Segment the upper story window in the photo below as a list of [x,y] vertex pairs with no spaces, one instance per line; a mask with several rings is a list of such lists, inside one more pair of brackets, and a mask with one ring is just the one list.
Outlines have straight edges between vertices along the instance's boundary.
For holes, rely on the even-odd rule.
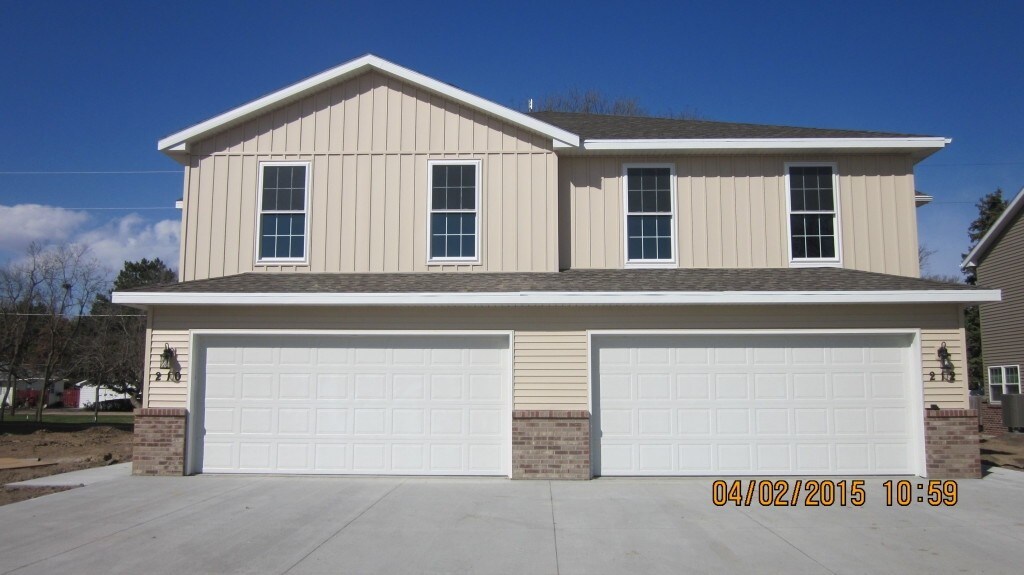
[[258,247],[258,258],[260,262],[286,262],[305,261],[307,252],[308,224],[307,211],[308,207],[309,173],[309,163],[290,163],[266,162],[261,164],[260,185]]
[[625,209],[625,248],[627,265],[664,264],[675,264],[675,180],[674,165],[645,164],[624,166],[623,184]]
[[992,366],[988,368],[989,377],[990,399],[991,403],[1000,403],[1004,394],[1016,394],[1021,392],[1019,366]]
[[479,260],[479,226],[480,162],[476,160],[440,160],[428,162],[429,212],[429,262],[461,261],[474,262]]
[[787,178],[791,264],[834,265],[840,263],[840,254],[837,190],[834,164],[829,164],[787,165]]

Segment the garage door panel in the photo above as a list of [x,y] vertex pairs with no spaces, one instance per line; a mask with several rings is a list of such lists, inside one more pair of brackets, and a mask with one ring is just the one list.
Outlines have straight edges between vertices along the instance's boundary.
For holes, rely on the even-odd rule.
[[[210,472],[415,474],[507,474],[509,455],[507,421],[511,392],[508,377],[508,338],[304,336],[213,336],[203,340],[206,360],[203,381],[201,470]],[[262,362],[256,365],[246,364],[247,358]]]
[[595,441],[597,473],[607,475],[630,475],[912,473],[915,438],[909,381],[909,336],[774,336],[606,336],[596,340],[595,423],[600,430]]

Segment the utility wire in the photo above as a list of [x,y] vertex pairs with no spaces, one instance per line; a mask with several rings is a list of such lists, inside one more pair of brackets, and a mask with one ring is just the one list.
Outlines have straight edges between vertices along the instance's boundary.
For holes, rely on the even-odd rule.
[[107,175],[130,174],[183,174],[183,170],[124,170],[118,171],[112,170],[110,171],[0,171],[0,175]]

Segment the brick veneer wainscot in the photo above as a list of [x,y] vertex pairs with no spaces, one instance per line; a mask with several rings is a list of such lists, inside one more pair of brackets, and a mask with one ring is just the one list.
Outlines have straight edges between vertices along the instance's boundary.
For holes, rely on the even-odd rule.
[[513,412],[512,433],[512,479],[565,479],[588,480],[592,477],[590,457],[590,413],[585,410],[517,410]]
[[982,431],[988,435],[1004,435],[1008,429],[1004,426],[1002,418],[1002,405],[993,405],[986,401],[980,404],[979,408]]
[[981,478],[981,467],[978,425],[978,411],[970,409],[926,409],[925,414],[925,441],[927,472],[929,477],[954,479],[963,478]]
[[185,471],[185,453],[187,410],[183,408],[145,408],[134,411],[133,465],[132,470],[133,475],[148,475],[181,476]]

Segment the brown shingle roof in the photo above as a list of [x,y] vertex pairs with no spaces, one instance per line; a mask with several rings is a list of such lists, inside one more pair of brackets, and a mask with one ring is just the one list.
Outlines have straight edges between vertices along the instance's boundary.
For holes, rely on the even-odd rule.
[[574,133],[585,139],[749,139],[772,138],[886,138],[925,137],[908,134],[797,127],[666,118],[604,115],[545,111],[531,113],[532,117]]
[[591,270],[577,269],[560,272],[502,273],[260,273],[253,272],[216,278],[145,287],[126,291],[174,293],[458,293],[541,292],[685,292],[776,291],[809,292],[832,291],[895,291],[980,289],[972,286],[838,268],[776,268],[772,269],[613,269]]

